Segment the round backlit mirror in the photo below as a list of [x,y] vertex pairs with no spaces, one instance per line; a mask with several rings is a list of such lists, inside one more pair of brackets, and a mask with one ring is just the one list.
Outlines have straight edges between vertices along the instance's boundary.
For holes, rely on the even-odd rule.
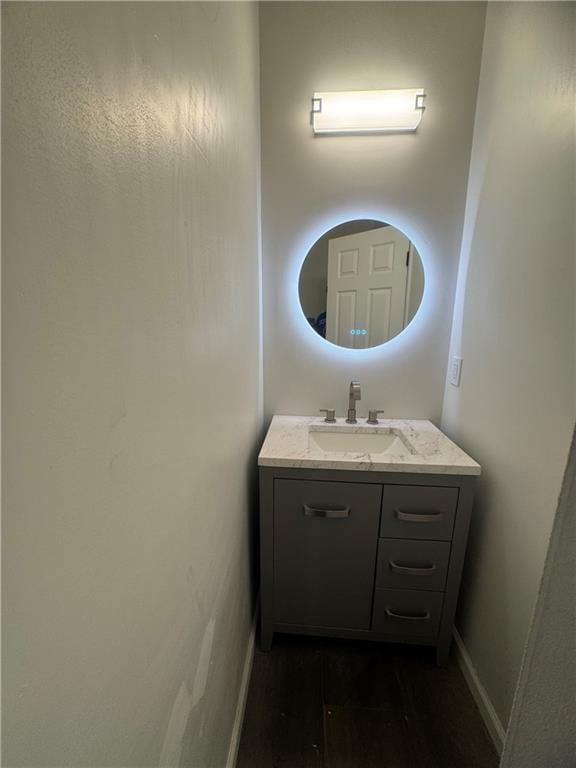
[[424,271],[419,254],[406,235],[391,225],[375,220],[352,220],[334,227],[319,238],[310,249],[302,265],[299,281],[299,296],[302,309],[312,328],[326,340],[341,347],[356,348],[369,348],[383,344],[400,333],[412,320],[421,303],[424,289]]

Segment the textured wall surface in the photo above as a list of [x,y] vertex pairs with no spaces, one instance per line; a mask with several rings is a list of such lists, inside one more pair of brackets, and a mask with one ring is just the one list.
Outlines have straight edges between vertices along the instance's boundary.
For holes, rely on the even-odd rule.
[[4,470],[4,766],[18,766],[185,766],[221,768],[225,762],[251,620],[249,557],[250,480],[259,426],[258,271],[258,85],[257,14],[254,6],[232,3],[40,3],[3,3]]
[[492,3],[488,9],[452,345],[452,352],[464,356],[461,389],[447,386],[443,427],[484,466],[479,486],[457,624],[475,668],[504,726],[508,719],[527,634],[536,599],[575,416],[575,358],[574,125],[574,3]]
[[576,585],[574,555],[576,551],[576,434],[571,450],[545,565],[541,589],[525,655],[512,711],[506,745],[501,764],[502,768],[573,768],[576,751]]
[[[309,414],[321,407],[336,407],[341,414],[347,406],[347,384],[354,376],[364,384],[360,413],[371,407],[385,408],[388,415],[440,419],[469,161],[485,11],[484,3],[456,3],[270,2],[261,7],[263,281],[264,285],[265,412]],[[354,351],[332,348],[307,327],[297,300],[298,267],[312,239],[345,218],[375,218],[391,222],[414,240],[425,263],[429,288],[421,310],[410,329],[380,349]],[[314,138],[309,123],[310,100],[314,91],[414,87],[424,86],[428,105],[416,134]]]

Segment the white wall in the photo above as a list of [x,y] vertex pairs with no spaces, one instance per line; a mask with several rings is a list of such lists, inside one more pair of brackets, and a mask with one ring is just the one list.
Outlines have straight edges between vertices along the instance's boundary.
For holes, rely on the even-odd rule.
[[574,554],[576,550],[576,437],[575,433],[546,560],[541,588],[514,701],[501,767],[509,768],[572,768],[576,753],[576,580],[574,576]]
[[484,466],[480,481],[457,623],[468,653],[502,723],[506,725],[541,574],[575,415],[574,245],[574,3],[493,3],[488,10],[466,212],[452,350],[464,358],[461,389],[446,386],[443,428]]
[[[262,171],[265,379],[265,408],[268,415],[275,412],[300,414],[315,413],[319,407],[336,407],[341,414],[347,406],[347,384],[354,377],[364,384],[361,411],[380,406],[396,416],[440,418],[465,196],[485,10],[483,3],[457,3],[269,2],[261,6]],[[424,259],[430,288],[421,311],[408,331],[379,349],[363,351],[335,350],[310,330],[297,303],[298,264],[316,236],[344,218],[374,218],[386,221],[407,232]],[[309,123],[310,100],[314,91],[424,86],[428,105],[416,134],[314,138]]]
[[161,3],[3,3],[3,206],[5,403],[4,590],[4,765],[9,766],[224,766],[251,621],[249,550],[250,487],[259,425],[258,274],[258,83],[257,16],[254,5]]

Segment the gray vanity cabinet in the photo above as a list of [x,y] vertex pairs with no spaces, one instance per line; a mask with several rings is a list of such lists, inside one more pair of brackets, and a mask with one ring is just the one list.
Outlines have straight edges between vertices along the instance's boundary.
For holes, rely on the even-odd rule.
[[261,624],[261,647],[270,649],[274,632],[283,632],[435,645],[439,665],[447,662],[467,538],[475,477],[470,476],[424,475],[386,472],[260,467]]

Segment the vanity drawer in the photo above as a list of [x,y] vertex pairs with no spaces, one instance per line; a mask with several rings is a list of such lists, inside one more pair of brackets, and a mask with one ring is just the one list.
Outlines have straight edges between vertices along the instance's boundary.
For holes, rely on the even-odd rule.
[[273,534],[274,590],[274,619],[276,623],[316,627],[326,627],[369,630],[375,572],[382,487],[378,484],[277,479],[274,484],[274,529]]
[[388,538],[419,539],[442,541],[451,541],[458,499],[458,488],[452,488],[429,486],[385,485],[383,496],[380,536]]
[[373,631],[379,632],[400,637],[415,637],[435,639],[438,632],[443,604],[443,593],[437,592],[396,589],[378,589],[375,592],[372,626]]
[[450,542],[394,539],[380,539],[378,549],[377,573],[376,582],[376,587],[440,591],[444,590],[450,553]]

